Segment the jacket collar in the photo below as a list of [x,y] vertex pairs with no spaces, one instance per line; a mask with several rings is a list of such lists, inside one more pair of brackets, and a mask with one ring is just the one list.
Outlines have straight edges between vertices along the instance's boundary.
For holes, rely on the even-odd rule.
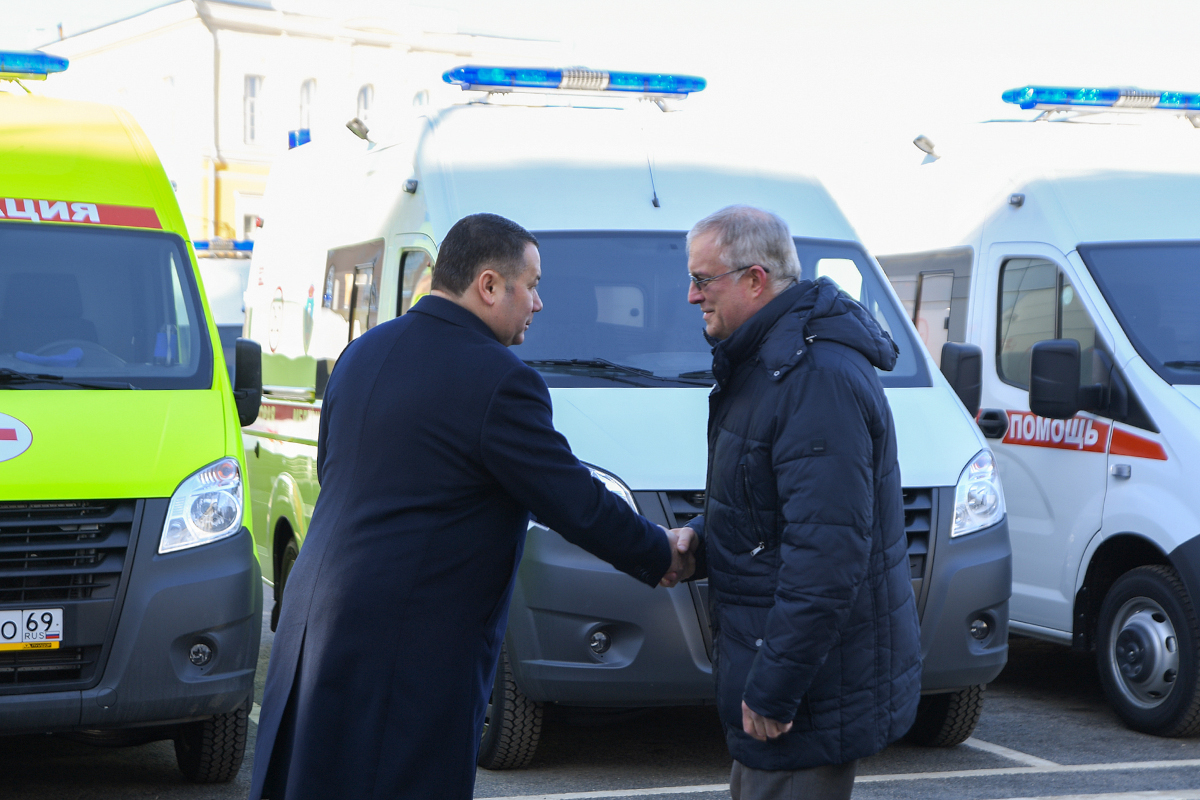
[[710,344],[715,341],[713,352],[714,360],[714,376],[723,386],[739,365],[756,355],[764,339],[782,316],[790,310],[802,296],[805,284],[812,285],[810,281],[803,281],[781,292],[724,340],[716,341],[709,337]]
[[409,313],[418,313],[434,317],[466,329],[475,331],[497,341],[495,334],[482,319],[469,310],[447,299],[432,295],[426,295],[410,308]]

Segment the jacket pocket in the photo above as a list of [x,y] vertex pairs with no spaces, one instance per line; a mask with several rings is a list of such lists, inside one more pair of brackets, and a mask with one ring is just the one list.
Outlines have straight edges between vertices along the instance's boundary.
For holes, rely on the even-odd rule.
[[767,540],[760,528],[750,483],[748,468],[744,465],[740,468],[742,479],[742,486],[744,495],[746,510],[754,540],[757,543],[750,552],[751,557],[757,556],[767,548],[768,544]]

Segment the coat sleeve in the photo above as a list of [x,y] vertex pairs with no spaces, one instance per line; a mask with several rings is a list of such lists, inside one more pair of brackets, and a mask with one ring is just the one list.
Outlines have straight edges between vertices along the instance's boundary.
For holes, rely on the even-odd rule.
[[522,365],[510,371],[499,383],[491,399],[481,433],[481,452],[485,467],[512,497],[534,513],[538,520],[577,545],[646,584],[655,587],[671,565],[671,553],[667,537],[659,527],[644,518],[592,476],[587,468],[573,455],[565,438],[553,428],[550,398],[544,382],[536,372]]
[[821,368],[803,376],[779,418],[772,459],[783,522],[775,602],[768,615],[762,642],[749,673],[743,699],[752,710],[783,723],[792,720],[818,669],[822,666],[847,620],[859,588],[868,571],[871,548],[873,507],[873,449],[868,412],[848,375]]

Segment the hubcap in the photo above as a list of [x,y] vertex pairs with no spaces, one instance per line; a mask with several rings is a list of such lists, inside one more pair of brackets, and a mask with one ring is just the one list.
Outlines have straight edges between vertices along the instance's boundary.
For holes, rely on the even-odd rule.
[[1150,598],[1138,597],[1125,602],[1114,619],[1109,638],[1111,644],[1110,667],[1117,686],[1127,701],[1138,707],[1149,709],[1159,706],[1169,695],[1179,668],[1178,641],[1169,617],[1162,607]]

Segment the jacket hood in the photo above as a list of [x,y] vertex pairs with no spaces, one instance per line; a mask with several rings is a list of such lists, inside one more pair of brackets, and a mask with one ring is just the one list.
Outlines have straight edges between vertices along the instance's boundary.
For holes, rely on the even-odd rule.
[[777,296],[726,339],[714,345],[714,374],[722,384],[736,365],[758,353],[765,368],[771,371],[785,371],[799,361],[810,343],[817,340],[834,341],[857,350],[876,368],[889,371],[895,366],[900,349],[863,306],[849,297],[830,278],[822,277],[815,281],[800,281]]

